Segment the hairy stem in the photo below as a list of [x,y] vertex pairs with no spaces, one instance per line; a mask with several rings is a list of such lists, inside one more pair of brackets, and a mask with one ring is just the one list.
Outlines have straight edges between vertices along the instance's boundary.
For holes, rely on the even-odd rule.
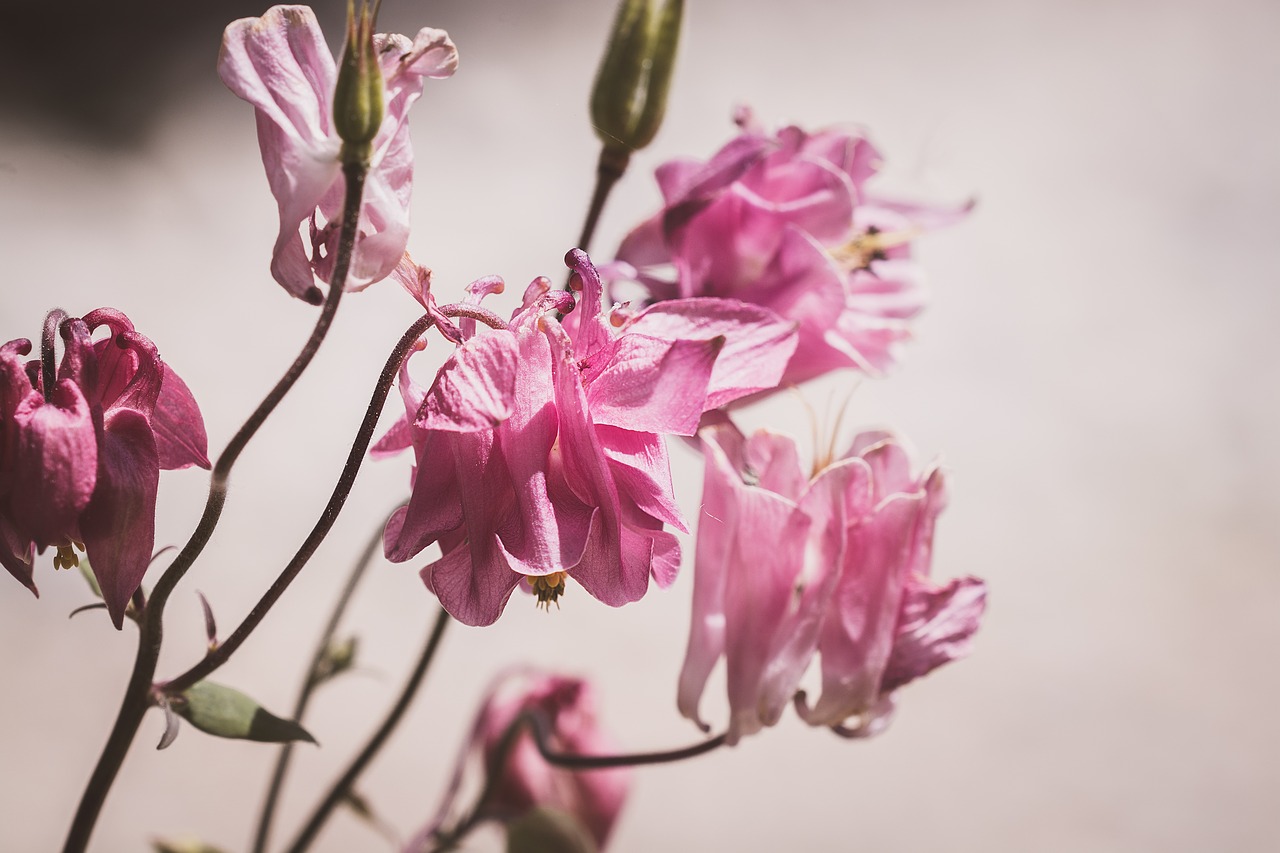
[[395,703],[382,723],[365,746],[335,783],[317,807],[293,843],[288,849],[288,853],[301,853],[309,847],[334,809],[349,793],[356,780],[386,742],[407,710],[421,684],[432,661],[445,629],[451,620],[447,612],[441,607],[433,628],[418,660]]
[[64,853],[77,853],[86,849],[101,809],[150,703],[152,682],[163,638],[163,609],[170,594],[204,549],[218,522],[225,503],[229,473],[247,444],[301,376],[314,357],[329,330],[341,299],[353,251],[366,167],[349,164],[343,168],[346,179],[342,229],[329,290],[314,329],[295,361],[236,433],[213,466],[207,503],[198,525],[175,560],[162,575],[151,596],[141,622],[141,631],[135,661],[114,726],[83,794],[64,846]]
[[[383,526],[379,525],[365,547],[347,579],[315,647],[306,671],[306,676],[295,703],[291,719],[301,723],[314,690],[318,686],[317,671],[330,647],[338,626],[353,596],[355,590],[372,563],[383,537]],[[291,761],[294,743],[289,741],[281,746],[261,811],[252,853],[263,853],[268,845],[275,811]]]

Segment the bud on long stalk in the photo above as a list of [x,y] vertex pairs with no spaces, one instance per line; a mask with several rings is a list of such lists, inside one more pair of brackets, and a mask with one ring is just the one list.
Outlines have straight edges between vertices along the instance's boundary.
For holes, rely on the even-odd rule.
[[353,2],[348,0],[347,38],[339,69],[334,96],[334,127],[343,144],[342,159],[344,163],[367,163],[370,155],[370,144],[376,136],[383,120],[383,81],[373,41],[373,26],[377,9],[371,10],[367,2],[362,2],[358,21]]
[[684,6],[683,0],[621,0],[609,43],[597,73],[590,104],[592,122],[605,147],[625,159],[631,152],[642,149],[652,141],[662,122],[675,61]]

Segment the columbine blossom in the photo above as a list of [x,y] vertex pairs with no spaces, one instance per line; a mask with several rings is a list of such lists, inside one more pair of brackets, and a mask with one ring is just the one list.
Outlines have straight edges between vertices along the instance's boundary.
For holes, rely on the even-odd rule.
[[[279,209],[280,227],[271,262],[272,275],[291,293],[314,303],[322,300],[313,276],[329,281],[336,251],[344,189],[339,160],[341,142],[333,126],[333,97],[337,77],[335,63],[311,9],[304,6],[274,6],[260,18],[244,18],[227,26],[218,65],[220,77],[235,94],[254,105],[263,162]],[[399,34],[379,34],[373,37],[385,85],[383,121],[372,146],[354,255],[345,286],[358,290],[389,275],[403,255],[409,232],[409,210],[413,165],[407,118],[409,109],[422,93],[425,78],[447,78],[457,67],[457,51],[444,30],[422,28],[413,40]],[[310,221],[310,248],[305,245],[298,229]]]
[[[929,580],[934,524],[946,501],[943,474],[937,467],[915,474],[905,449],[889,434],[873,432],[857,435],[848,454],[822,467],[810,480],[802,473],[793,441],[762,430],[746,440],[731,424],[704,431],[706,475],[696,554],[692,630],[679,684],[678,703],[681,713],[701,724],[697,708],[710,673],[720,656],[726,659],[730,710],[729,742],[774,724],[793,698],[802,719],[849,736],[872,735],[887,725],[896,689],[967,652],[985,606],[985,584],[969,576],[938,585]],[[796,688],[815,654],[821,656],[821,694],[812,706]]]
[[937,227],[962,217],[970,205],[949,209],[888,201],[869,194],[866,185],[881,165],[879,154],[862,135],[837,128],[810,133],[792,125],[768,136],[745,109],[737,117],[742,132],[705,163],[689,158],[662,164],[655,174],[665,202],[662,210],[628,234],[606,274],[616,282],[639,281],[652,301],[697,296],[729,297],[764,306],[799,324],[800,339],[783,382],[800,382],[837,368],[852,367],[876,376],[894,364],[899,343],[911,337],[909,322],[923,307],[919,272],[910,258],[910,242],[925,228]]
[[[40,360],[24,361],[32,346],[23,338],[0,346],[0,564],[36,593],[32,572],[34,552],[56,547],[55,566],[78,565],[75,546],[85,549],[113,622],[119,627],[130,598],[138,587],[153,554],[155,509],[159,470],[208,466],[206,434],[199,409],[185,383],[160,359],[154,343],[136,331],[127,317],[114,309],[103,308],[61,324],[65,350],[53,387],[45,387]],[[110,335],[94,342],[92,332],[106,326]]]
[[[794,329],[765,310],[731,300],[677,300],[634,313],[604,309],[600,279],[584,253],[575,250],[567,257],[579,295],[577,307],[562,326],[553,313],[574,308],[571,294],[553,291],[547,278],[533,281],[507,330],[477,335],[461,324],[464,341],[425,392],[401,373],[407,415],[374,449],[382,454],[413,446],[416,458],[412,498],[388,523],[385,542],[388,559],[407,561],[437,541],[443,555],[423,570],[423,577],[452,615],[470,625],[490,624],[498,618],[511,593],[523,580],[542,602],[556,601],[571,577],[596,598],[615,607],[642,598],[652,577],[663,588],[673,581],[679,565],[679,543],[664,526],[686,529],[673,495],[663,433],[692,435],[703,413],[745,395],[773,387],[795,345]],[[471,286],[474,302],[497,287],[491,278]]]
[[[604,849],[628,793],[629,773],[624,769],[577,772],[548,764],[542,757],[528,732],[517,738],[499,772],[485,810],[508,822],[535,807],[550,807],[572,815],[588,829],[600,849]],[[546,725],[548,746],[555,751],[586,755],[616,753],[614,742],[598,725],[595,699],[590,684],[582,679],[548,674],[517,676],[518,690],[513,696],[510,683],[500,685],[504,690],[491,694],[477,718],[476,731],[479,749],[488,768],[495,767],[506,732],[521,714],[541,714]]]

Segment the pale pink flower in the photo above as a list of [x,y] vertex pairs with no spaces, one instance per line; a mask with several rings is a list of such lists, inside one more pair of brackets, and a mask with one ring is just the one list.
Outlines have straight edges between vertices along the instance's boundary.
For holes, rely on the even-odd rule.
[[660,165],[656,176],[664,198],[664,209],[632,231],[620,247],[617,261],[604,270],[619,288],[629,280],[638,282],[652,301],[699,296],[729,297],[764,306],[799,325],[799,344],[782,381],[793,384],[845,366],[878,376],[897,361],[899,344],[910,337],[910,321],[924,306],[919,271],[910,257],[910,243],[921,231],[960,219],[971,205],[947,208],[892,202],[869,194],[865,186],[881,165],[879,153],[859,133],[832,129],[811,134],[793,125],[768,136],[746,110],[737,117],[743,132],[705,163],[687,158]]
[[[311,9],[305,6],[274,6],[261,17],[240,19],[227,26],[217,68],[224,82],[234,93],[255,107],[260,146],[268,180],[279,207],[280,227],[271,262],[272,276],[293,295],[317,304],[322,298],[313,277],[329,281],[336,251],[345,184],[338,161],[342,144],[333,126],[333,96],[337,77],[335,63]],[[373,37],[384,81],[384,120],[375,138],[365,185],[354,256],[345,282],[348,289],[357,290],[388,276],[403,256],[408,237],[413,158],[409,137],[408,110],[422,93],[425,78],[447,78],[457,67],[457,51],[444,30],[422,28],[413,40],[399,34],[379,34]],[[299,227],[310,222],[310,246],[305,245]]]
[[422,575],[452,616],[470,625],[490,624],[498,618],[512,591],[523,580],[542,602],[556,601],[571,577],[596,598],[615,607],[642,598],[652,577],[663,588],[673,582],[679,563],[679,543],[664,526],[686,529],[673,495],[663,433],[692,435],[704,411],[775,384],[794,346],[794,329],[768,312],[733,300],[679,300],[633,314],[603,308],[601,282],[585,254],[574,250],[568,258],[581,294],[577,308],[563,327],[552,314],[573,308],[572,295],[551,291],[548,279],[535,279],[513,317],[510,331],[474,335],[460,323],[465,341],[425,393],[402,374],[407,416],[374,448],[379,453],[414,447],[417,462],[411,501],[391,518],[386,531],[386,556],[396,562],[408,560],[436,541],[443,553]]
[[[887,723],[896,689],[942,664],[967,654],[985,605],[985,584],[970,576],[936,586],[929,579],[934,524],[946,501],[942,472],[937,467],[916,474],[903,447],[888,433],[862,433],[845,456],[822,467],[811,479],[802,473],[793,441],[764,431],[746,439],[730,424],[702,432],[706,454],[706,474],[696,553],[692,628],[677,695],[680,712],[705,727],[697,711],[706,682],[719,657],[727,662],[730,743],[775,723],[793,698],[802,719],[852,737],[876,733]],[[822,692],[813,706],[797,688],[815,653],[821,658]]]

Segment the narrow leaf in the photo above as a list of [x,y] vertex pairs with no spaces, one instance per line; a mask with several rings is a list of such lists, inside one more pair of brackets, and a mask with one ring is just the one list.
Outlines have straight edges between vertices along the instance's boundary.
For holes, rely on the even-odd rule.
[[218,646],[216,622],[210,605],[207,599],[202,592],[196,591],[202,607],[204,618],[209,651],[215,650]]

